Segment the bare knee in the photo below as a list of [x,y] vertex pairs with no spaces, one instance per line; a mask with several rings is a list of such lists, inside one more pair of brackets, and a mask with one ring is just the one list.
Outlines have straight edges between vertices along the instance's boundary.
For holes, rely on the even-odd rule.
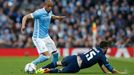
[[46,52],[42,53],[43,55],[48,57],[49,59],[51,55],[50,54],[47,50]]

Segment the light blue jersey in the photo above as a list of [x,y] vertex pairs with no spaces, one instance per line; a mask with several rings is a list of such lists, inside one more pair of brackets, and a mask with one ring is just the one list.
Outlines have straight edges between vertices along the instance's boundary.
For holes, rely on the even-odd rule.
[[49,36],[48,31],[51,19],[52,14],[53,15],[51,10],[49,13],[43,8],[41,9],[39,9],[32,13],[32,17],[34,18],[34,27],[33,38],[44,38]]

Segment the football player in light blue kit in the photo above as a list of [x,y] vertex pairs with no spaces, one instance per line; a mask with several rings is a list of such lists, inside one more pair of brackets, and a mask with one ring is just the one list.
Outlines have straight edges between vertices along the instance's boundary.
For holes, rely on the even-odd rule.
[[[25,24],[26,26],[26,21],[29,19],[34,19],[34,30],[32,38],[33,42],[35,45],[38,51],[39,55],[39,57],[30,63],[31,65],[36,66],[36,65],[49,59],[52,54],[52,62],[57,62],[58,60],[58,52],[54,42],[50,37],[48,31],[51,19],[56,19],[61,20],[65,17],[63,16],[57,16],[53,15],[52,10],[53,5],[54,5],[52,1],[51,0],[47,0],[49,1],[46,1],[43,8],[39,9],[34,12],[27,15],[23,17],[22,24],[22,26],[21,31],[23,32],[26,27]],[[35,68],[36,70],[36,67]]]

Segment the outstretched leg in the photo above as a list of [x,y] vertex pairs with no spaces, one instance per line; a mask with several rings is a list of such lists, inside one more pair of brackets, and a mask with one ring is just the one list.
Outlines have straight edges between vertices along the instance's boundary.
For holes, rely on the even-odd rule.
[[58,66],[62,66],[61,61],[57,62],[51,62],[51,63],[47,65],[42,67],[42,69],[49,68],[56,68]]
[[48,51],[45,52],[39,55],[39,57],[33,61],[31,62],[35,65],[36,65],[45,61],[49,59],[50,57],[50,55]]
[[77,56],[67,56],[69,57],[65,57],[62,61],[62,62],[59,62],[57,64],[61,65],[61,64],[62,63],[62,65],[64,68],[62,69],[52,68],[48,68],[48,67],[52,66],[50,67],[54,67],[54,64],[52,63],[42,69],[39,69],[37,73],[39,72],[42,73],[75,73],[79,71],[80,69],[77,62]]

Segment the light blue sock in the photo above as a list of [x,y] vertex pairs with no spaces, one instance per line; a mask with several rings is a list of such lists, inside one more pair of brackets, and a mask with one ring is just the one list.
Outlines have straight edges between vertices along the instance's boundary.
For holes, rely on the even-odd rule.
[[49,57],[47,56],[45,56],[41,54],[38,58],[31,62],[36,65],[45,61],[49,59]]
[[58,52],[54,53],[52,55],[52,60],[50,61],[54,62],[57,62],[58,60]]

